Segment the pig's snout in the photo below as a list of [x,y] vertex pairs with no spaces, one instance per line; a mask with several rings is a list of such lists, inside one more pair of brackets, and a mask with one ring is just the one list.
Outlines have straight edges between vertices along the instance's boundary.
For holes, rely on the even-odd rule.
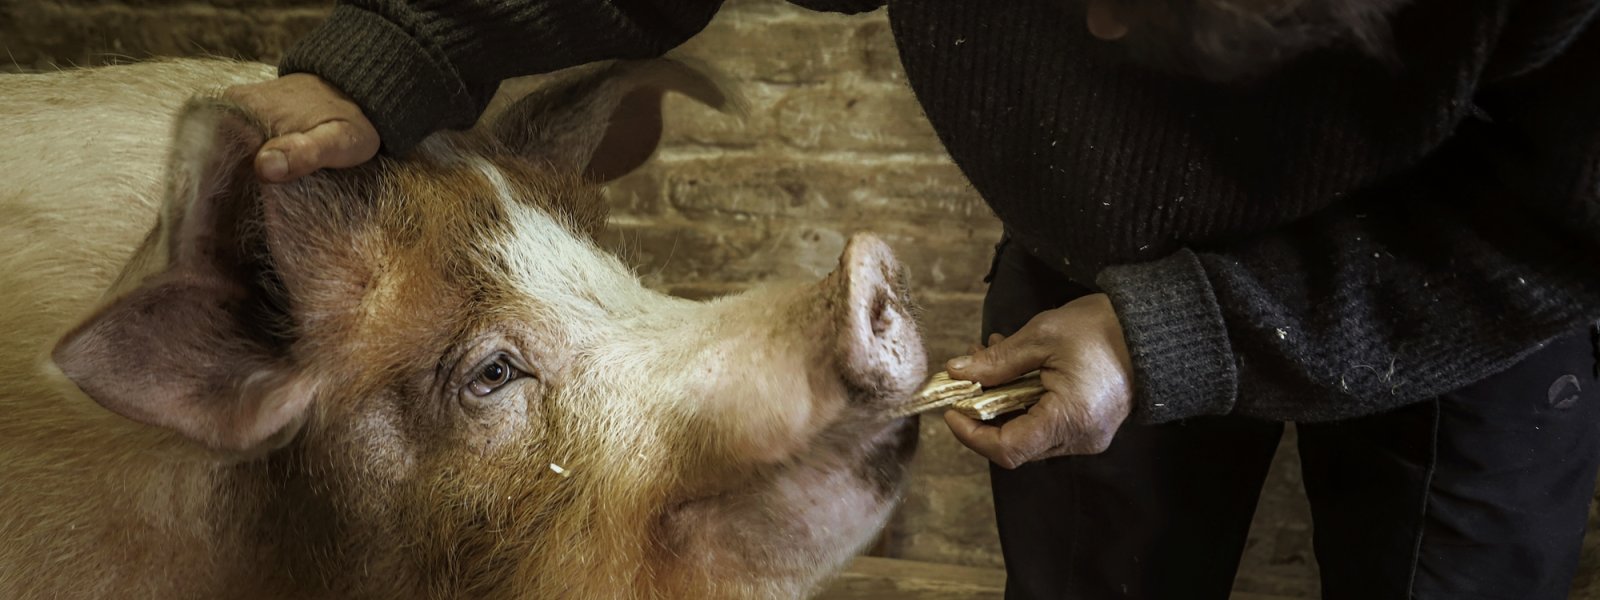
[[837,340],[841,374],[859,400],[890,407],[903,403],[926,376],[926,360],[915,318],[915,310],[908,293],[904,273],[887,244],[872,235],[857,234],[849,240],[840,261],[840,266],[830,279],[842,283],[842,301],[837,305],[841,327]]

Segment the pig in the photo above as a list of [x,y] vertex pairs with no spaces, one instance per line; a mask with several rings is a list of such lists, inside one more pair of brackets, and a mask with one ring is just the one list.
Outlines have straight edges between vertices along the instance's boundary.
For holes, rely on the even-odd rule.
[[488,114],[470,131],[436,133],[411,154],[281,184],[259,183],[249,167],[267,127],[219,92],[227,86],[275,76],[265,64],[191,58],[0,78],[0,464],[0,598],[774,598],[807,596],[875,537],[895,505],[917,437],[912,419],[890,417],[924,378],[926,359],[902,270],[885,243],[864,234],[850,239],[835,271],[817,282],[766,285],[741,294],[698,302],[652,291],[593,238],[605,221],[602,184],[648,161],[663,130],[662,98],[671,92],[720,109],[732,101],[704,71],[670,59],[613,63],[566,73]]

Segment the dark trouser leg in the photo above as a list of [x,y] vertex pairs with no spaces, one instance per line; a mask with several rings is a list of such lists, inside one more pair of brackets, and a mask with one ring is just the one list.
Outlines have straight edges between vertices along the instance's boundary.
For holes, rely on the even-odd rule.
[[1589,503],[1600,466],[1600,380],[1595,374],[1597,355],[1588,331],[1552,342],[1511,369],[1439,399],[1348,422],[1299,425],[1301,455],[1316,526],[1315,546],[1322,573],[1324,597],[1329,600],[1482,599],[1550,600],[1565,598],[1575,572]]
[[[1202,600],[1227,599],[1262,483],[1281,434],[1282,424],[1221,416],[1156,426],[1124,426],[1107,452],[1097,456],[1059,458],[1026,465],[1013,471],[990,467],[996,514],[1008,576],[1006,598],[1092,600],[1119,598]],[[1034,315],[1088,293],[1013,246],[1000,251],[984,311],[984,338],[991,332],[1012,333]]]

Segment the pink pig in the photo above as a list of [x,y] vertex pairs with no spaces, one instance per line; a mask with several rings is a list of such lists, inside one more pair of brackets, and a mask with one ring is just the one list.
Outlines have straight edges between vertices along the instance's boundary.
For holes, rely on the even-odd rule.
[[265,65],[217,61],[169,61],[0,79],[0,332],[0,598],[765,598],[804,596],[873,538],[892,509],[916,440],[913,420],[886,418],[924,378],[925,358],[899,267],[885,244],[867,235],[852,238],[835,273],[815,284],[770,287],[702,303],[644,289],[629,268],[591,241],[605,216],[599,183],[630,171],[651,156],[661,130],[660,97],[670,90],[720,108],[725,95],[703,74],[671,61],[619,63],[562,78],[491,114],[473,131],[435,135],[410,156],[276,186],[257,183],[248,165],[264,131],[249,113],[205,93],[273,76]]

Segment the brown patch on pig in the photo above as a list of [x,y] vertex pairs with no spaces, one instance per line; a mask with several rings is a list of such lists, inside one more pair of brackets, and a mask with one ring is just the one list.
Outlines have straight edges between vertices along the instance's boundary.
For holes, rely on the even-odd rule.
[[515,158],[496,161],[496,165],[502,170],[511,186],[511,197],[527,205],[564,218],[564,222],[575,234],[594,240],[603,230],[607,219],[609,205],[604,200],[600,187],[588,179],[550,171],[547,166],[532,160]]
[[[315,420],[295,448],[260,465],[240,467],[240,480],[253,491],[240,497],[275,499],[250,510],[263,518],[247,535],[265,553],[247,562],[270,573],[315,573],[317,587],[406,590],[413,587],[475,596],[530,567],[520,551],[559,555],[551,550],[513,547],[519,539],[544,541],[549,511],[561,507],[563,488],[531,489],[528,477],[557,477],[546,467],[554,460],[522,443],[495,449],[461,445],[447,413],[454,396],[441,393],[455,348],[506,322],[505,308],[529,301],[512,285],[505,258],[494,251],[511,233],[506,200],[555,216],[569,227],[595,229],[603,217],[596,187],[575,177],[555,174],[530,161],[503,159],[489,163],[503,174],[510,189],[497,189],[475,162],[424,157],[398,162],[383,161],[363,171],[319,175],[269,198],[273,252],[281,254],[285,281],[304,315],[297,351],[339,378],[338,388],[323,397]],[[420,581],[350,581],[368,570],[418,574]],[[533,429],[557,430],[589,416],[542,414]],[[626,509],[609,505],[607,519],[625,519]],[[569,533],[580,537],[595,531],[585,527]],[[346,374],[337,365],[362,365]]]
[[[574,176],[553,173],[523,159],[503,158],[489,163],[505,174],[511,189],[496,189],[476,164],[463,160],[444,160],[424,154],[404,161],[385,159],[359,171],[316,176],[271,194],[269,220],[279,220],[271,246],[285,268],[286,284],[314,317],[302,324],[303,331],[348,333],[327,337],[359,352],[346,357],[358,365],[386,364],[405,354],[423,352],[408,364],[435,359],[442,340],[470,327],[464,320],[519,295],[508,282],[504,258],[489,250],[512,234],[506,199],[549,213],[579,235],[591,236],[605,219],[598,189]],[[429,144],[472,144],[471,140],[447,142],[432,140]]]

